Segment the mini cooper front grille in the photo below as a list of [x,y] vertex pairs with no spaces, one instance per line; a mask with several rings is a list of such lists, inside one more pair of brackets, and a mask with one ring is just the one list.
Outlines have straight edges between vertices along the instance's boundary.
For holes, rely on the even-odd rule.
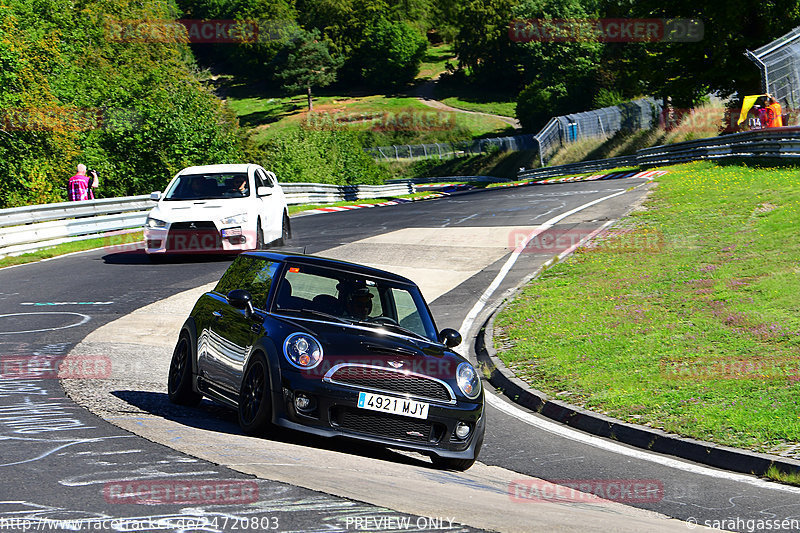
[[335,426],[354,432],[392,439],[416,442],[435,443],[439,441],[445,430],[443,425],[415,419],[399,416],[367,412],[362,410],[339,406],[333,409],[331,419]]
[[367,389],[374,391],[406,395],[417,398],[442,402],[454,402],[454,397],[446,384],[436,379],[412,373],[372,366],[349,364],[345,364],[333,368],[326,376],[326,380],[338,384]]

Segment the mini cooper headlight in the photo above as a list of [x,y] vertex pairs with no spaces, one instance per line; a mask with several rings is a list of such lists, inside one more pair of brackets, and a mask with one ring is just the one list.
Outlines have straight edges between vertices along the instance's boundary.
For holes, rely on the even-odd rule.
[[248,218],[247,213],[242,213],[234,215],[221,219],[221,223],[226,225],[233,224],[242,224],[247,222]]
[[147,216],[146,225],[149,228],[162,228],[166,227],[167,223],[165,221]]
[[477,373],[471,364],[464,362],[457,366],[456,378],[459,388],[468,398],[473,399],[477,398],[480,393],[480,379]]
[[293,333],[286,338],[283,347],[284,353],[288,361],[294,366],[301,369],[310,369],[315,367],[322,361],[323,355],[323,350],[321,345],[315,338],[308,334],[304,333]]

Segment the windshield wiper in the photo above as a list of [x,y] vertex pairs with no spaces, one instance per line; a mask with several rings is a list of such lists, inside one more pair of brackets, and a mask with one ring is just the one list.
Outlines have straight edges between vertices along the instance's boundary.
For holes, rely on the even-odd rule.
[[431,342],[431,340],[424,336],[418,333],[397,324],[383,322],[357,321],[356,323],[360,325],[367,325],[373,327],[384,327],[393,329],[412,336],[427,342]]
[[291,308],[287,309],[278,309],[282,312],[287,312],[302,313],[316,316],[326,318],[333,321],[346,324],[351,324],[353,323],[341,317],[337,316],[313,309],[309,309],[305,308],[301,309],[296,309]]

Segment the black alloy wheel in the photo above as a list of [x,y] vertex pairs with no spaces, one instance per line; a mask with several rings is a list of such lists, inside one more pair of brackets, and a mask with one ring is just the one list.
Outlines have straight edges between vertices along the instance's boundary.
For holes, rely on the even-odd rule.
[[168,397],[171,402],[180,405],[191,406],[195,406],[202,400],[202,395],[192,389],[191,355],[192,357],[191,344],[187,334],[182,332],[174,350],[170,365],[168,377]]
[[256,352],[248,366],[241,386],[238,409],[239,424],[246,434],[255,435],[263,433],[269,425],[271,414],[271,397],[266,360],[261,352]]

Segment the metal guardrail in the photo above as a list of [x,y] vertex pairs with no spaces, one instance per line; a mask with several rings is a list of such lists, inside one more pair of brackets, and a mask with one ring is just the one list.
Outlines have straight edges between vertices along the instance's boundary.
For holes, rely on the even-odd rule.
[[567,174],[589,172],[627,166],[643,168],[667,165],[699,160],[715,160],[729,158],[778,158],[787,159],[800,158],[800,127],[785,127],[736,133],[722,136],[653,147],[639,150],[634,155],[535,169],[521,170],[516,177],[520,179],[535,179]]
[[489,182],[491,183],[506,182],[514,181],[509,178],[502,178],[490,176],[440,176],[438,177],[417,178],[405,179],[396,179],[388,180],[387,183],[395,183],[414,184],[416,185],[423,184],[444,183],[452,181],[465,182]]
[[386,185],[344,185],[305,183],[282,183],[281,185],[289,205],[324,203],[330,203],[342,201],[354,201],[358,200],[410,194],[415,192],[414,184],[400,183],[393,183]]
[[[155,206],[148,195],[26,206],[0,210],[0,257],[28,252],[64,243],[98,237],[109,233],[134,231],[145,224],[147,213]],[[415,192],[414,184],[402,183],[383,185],[358,185],[344,186],[329,184],[299,183],[281,183],[288,205],[312,203],[327,203],[396,196]]]
[[603,159],[605,160],[595,160],[570,164],[526,170],[519,172],[517,176],[520,179],[542,179],[572,173],[580,173],[611,169],[620,167],[637,166],[636,155]]

